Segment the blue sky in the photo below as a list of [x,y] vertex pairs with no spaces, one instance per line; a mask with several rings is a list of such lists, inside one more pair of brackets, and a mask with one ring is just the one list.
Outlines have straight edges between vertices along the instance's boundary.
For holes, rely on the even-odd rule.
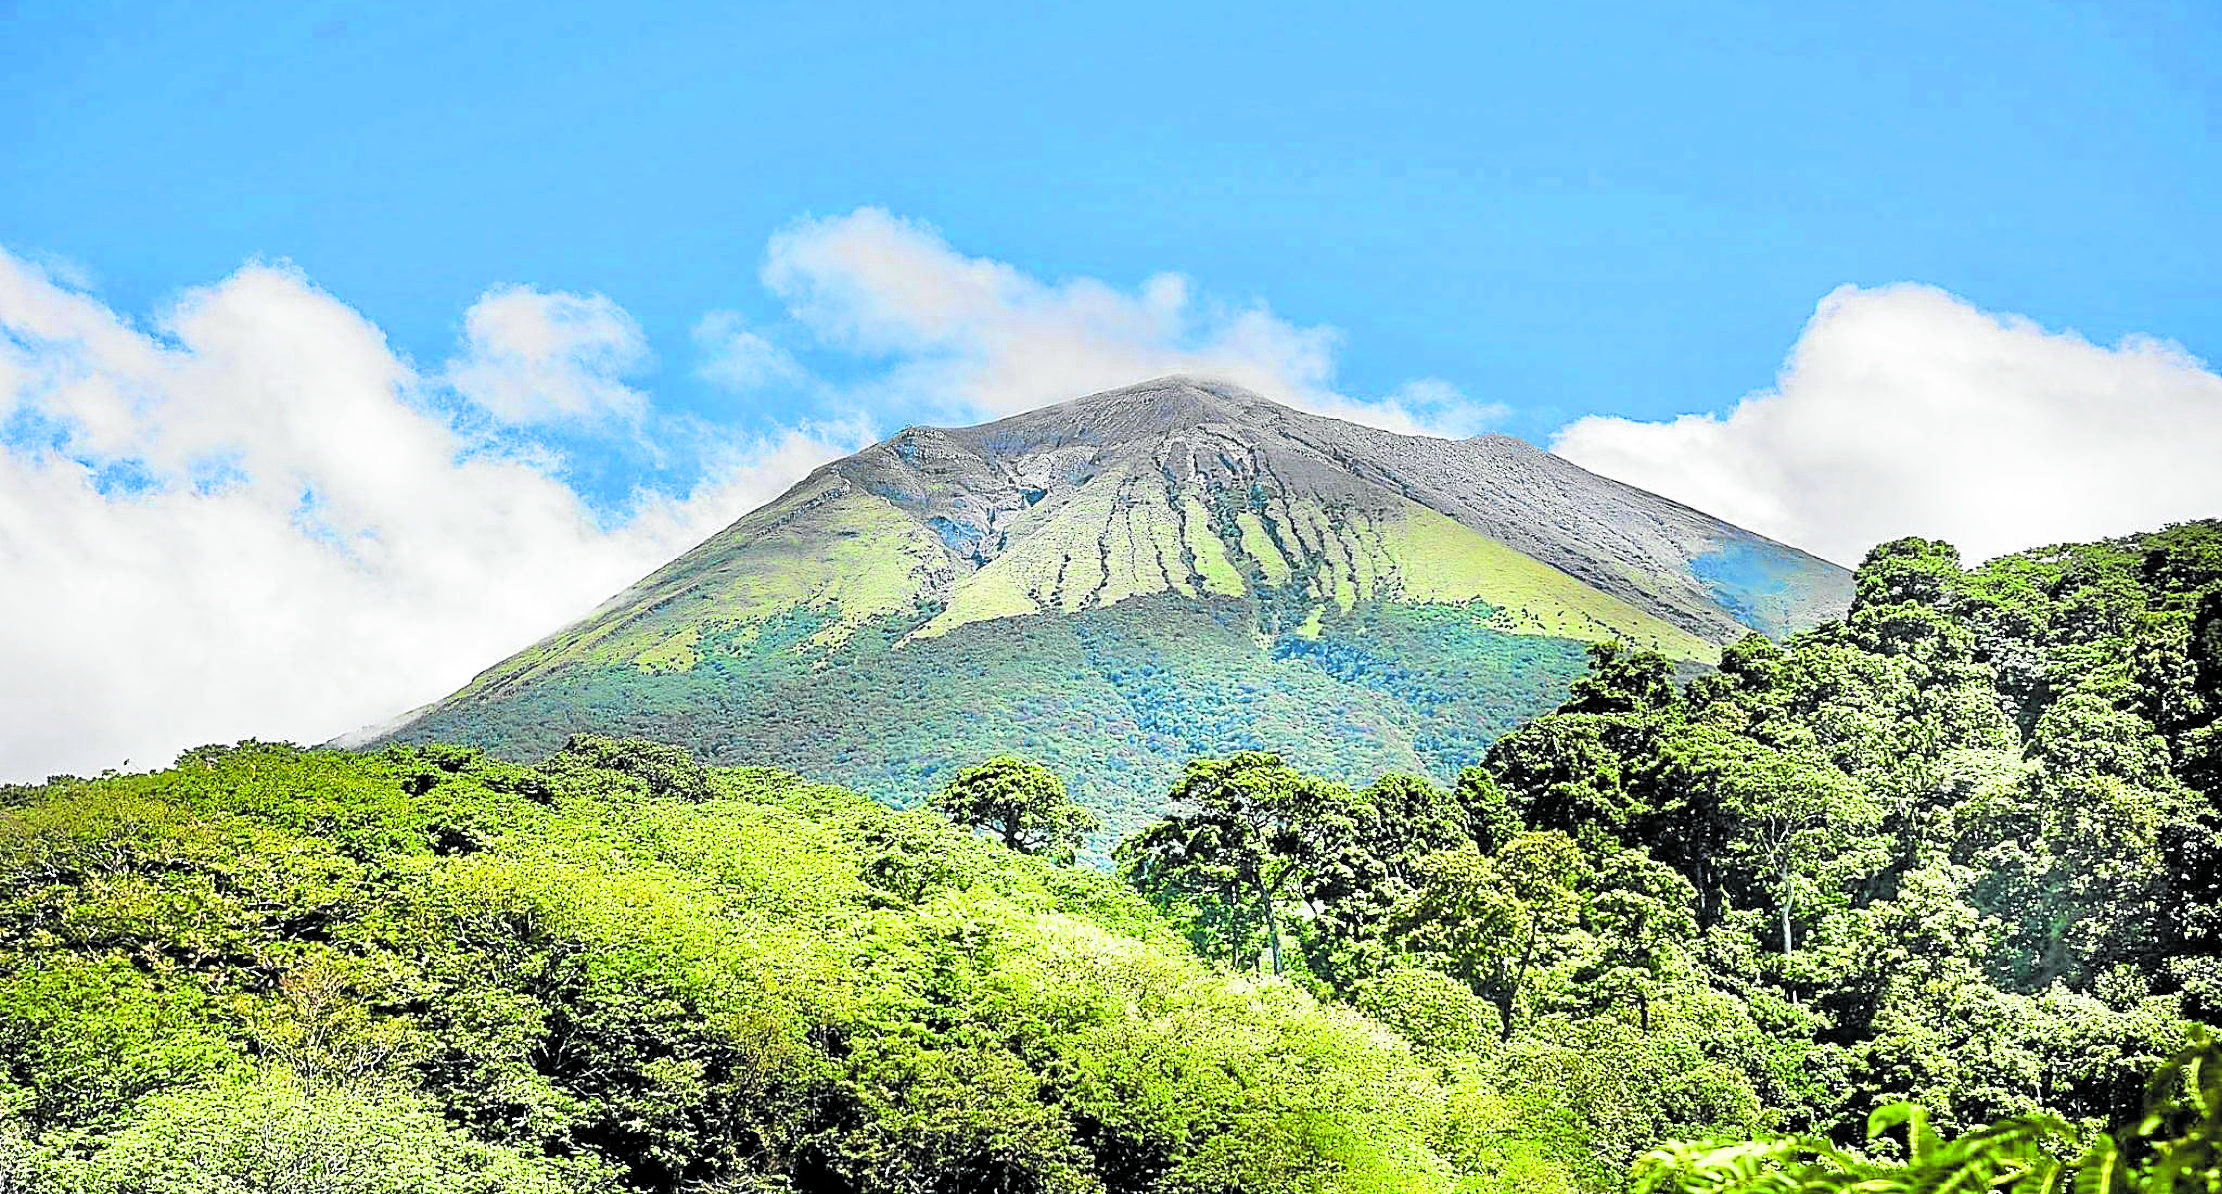
[[[1720,408],[1766,383],[1817,299],[1839,284],[1919,281],[2100,340],[2153,332],[2212,357],[2222,309],[2222,176],[2211,65],[2222,53],[2222,8],[2194,2],[1439,5],[675,5],[481,4],[448,6],[32,3],[11,5],[0,117],[0,244],[78,262],[117,308],[138,311],[255,257],[288,259],[426,361],[450,352],[464,308],[495,282],[607,294],[638,318],[658,359],[657,400],[730,418],[734,400],[687,376],[690,325],[709,307],[775,322],[780,303],[754,281],[767,236],[796,217],[875,205],[937,226],[955,246],[1052,278],[1083,274],[1121,284],[1175,269],[1218,296],[1263,298],[1290,321],[1341,329],[1340,384],[1370,394],[1423,374],[1514,409],[1504,429],[1536,439],[1583,412],[1648,416]],[[752,403],[777,416],[802,398],[765,393]]]
[[2222,177],[2217,111],[2222,9],[2208,0],[1796,3],[890,5],[270,4],[0,0],[0,562],[0,624],[47,628],[1,640],[0,779],[243,735],[320,737],[442,694],[778,491],[813,464],[913,422],[970,421],[1183,367],[1218,372],[1314,410],[1456,435],[1492,427],[1848,564],[1881,537],[1936,533],[1979,555],[2222,511]]

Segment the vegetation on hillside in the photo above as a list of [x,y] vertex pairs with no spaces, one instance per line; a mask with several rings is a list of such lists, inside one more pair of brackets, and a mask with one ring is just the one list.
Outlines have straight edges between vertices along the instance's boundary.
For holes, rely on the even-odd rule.
[[1004,753],[1018,753],[1050,767],[1109,828],[1097,851],[1157,816],[1186,759],[1269,747],[1306,770],[1358,783],[1392,769],[1452,778],[1499,734],[1555,704],[1584,666],[1583,642],[1495,629],[1498,610],[1484,604],[1360,603],[1348,614],[1314,605],[1285,611],[1283,632],[1262,637],[1254,601],[1155,594],[1077,613],[1055,611],[957,627],[932,639],[908,638],[916,620],[875,616],[832,643],[821,637],[846,619],[840,610],[792,610],[744,628],[706,627],[691,644],[697,660],[684,672],[579,664],[510,689],[446,703],[401,733],[409,743],[471,743],[513,761],[539,760],[586,730],[674,742],[709,764],[778,765],[903,806],[918,805],[965,766]]
[[1599,645],[1560,708],[1497,737],[1450,786],[1393,770],[1358,788],[1289,755],[1210,751],[1165,786],[1171,811],[1125,835],[1111,872],[1060,863],[1088,822],[1058,779],[1070,760],[995,758],[937,785],[939,809],[903,812],[774,770],[704,767],[682,748],[582,735],[530,768],[446,745],[347,755],[252,743],[190,752],[170,771],[0,790],[0,1191],[107,1193],[459,1191],[1608,1191],[1626,1183],[1705,1194],[2013,1188],[2020,1194],[2213,1190],[2222,1063],[2200,1025],[2222,1015],[2222,526],[2198,523],[2121,541],[2034,551],[1965,570],[1947,545],[1904,539],[1870,554],[1848,616],[1780,644],[1752,637],[1686,684],[1663,655]]
[[1197,960],[1155,912],[1108,874],[1029,857],[922,812],[901,812],[775,771],[704,770],[675,747],[582,738],[534,769],[438,746],[353,755],[256,744],[191,752],[171,771],[9,790],[0,804],[0,1190],[150,1194],[281,1190],[315,1194],[588,1191],[1222,1191],[1592,1189],[1603,1183],[1574,1123],[1552,1111],[1538,1075],[1481,1064],[1435,1065],[1359,1014]]
[[[1603,644],[1562,707],[1501,737],[1451,791],[1396,774],[1356,791],[1252,754],[1192,764],[1176,811],[1120,847],[1129,880],[1186,928],[1199,954],[1296,974],[1321,994],[1368,1010],[1422,1046],[1554,1050],[1593,1067],[1565,1087],[1601,1160],[1619,1165],[1694,1124],[1746,1124],[1851,1149],[1883,1108],[1914,1104],[1938,1131],[1978,1133],[1995,1122],[2055,1124],[2073,1140],[2137,1124],[2146,1076],[2222,1009],[2222,911],[2222,525],[2197,523],[2131,539],[2029,552],[1966,571],[1947,544],[1899,540],[1869,554],[1849,616],[1779,644],[1755,636],[1729,648],[1718,671],[1678,686],[1669,659]],[[1642,1097],[1589,1107],[1600,1071],[1685,1100],[1639,1125],[1619,1121]]]

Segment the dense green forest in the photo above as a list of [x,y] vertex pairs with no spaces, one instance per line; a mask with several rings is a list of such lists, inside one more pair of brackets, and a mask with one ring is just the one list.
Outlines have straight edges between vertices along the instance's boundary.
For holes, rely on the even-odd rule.
[[2211,1152],[2222,1078],[2199,1024],[2221,1015],[2222,524],[2190,524],[2135,538],[2025,553],[1966,570],[1947,545],[1904,539],[1870,553],[1847,618],[1778,644],[1753,636],[1686,684],[1666,657],[1600,645],[1563,706],[1502,736],[1450,788],[1398,773],[1354,789],[1253,751],[1191,762],[1156,820],[1117,844],[1115,874],[1064,862],[1090,824],[1055,775],[1019,760],[987,760],[909,813],[773,770],[712,768],[645,740],[578,737],[532,768],[438,745],[353,754],[250,743],[190,752],[171,770],[0,791],[0,1191],[1166,1191],[1814,1190],[2049,1189],[2216,1188]]
[[1677,687],[1667,659],[1601,645],[1567,704],[1499,739],[1451,793],[1396,775],[1357,792],[1300,775],[1257,754],[1195,763],[1177,793],[1183,810],[1120,846],[1128,876],[1185,924],[1199,951],[1243,963],[1262,956],[1424,1042],[1493,1036],[1571,1046],[1623,1066],[1662,1040],[1691,1039],[1706,1065],[1671,1078],[1690,1087],[1690,1120],[1767,1122],[1852,1139],[1875,1106],[1909,1098],[1949,1128],[2045,1109],[2093,1125],[2133,1114],[2147,1074],[2222,997],[2222,942],[2216,938],[2222,742],[2222,527],[2199,523],[2129,540],[2027,553],[1965,571],[1948,545],[1904,539],[1869,554],[1850,615],[1779,646],[1755,635],[1728,649],[1718,671]]
[[554,1191],[1179,1191],[1583,1189],[1607,1182],[1574,1117],[1556,1106],[1544,1072],[1469,1058],[1438,1065],[1363,1017],[1282,983],[1228,975],[1203,961],[1137,896],[1104,872],[1050,863],[956,830],[935,813],[901,812],[778,772],[701,769],[675,748],[585,737],[530,770],[443,747],[354,755],[255,744],[191,752],[170,771],[10,791],[0,850],[0,1191],[440,1193]]

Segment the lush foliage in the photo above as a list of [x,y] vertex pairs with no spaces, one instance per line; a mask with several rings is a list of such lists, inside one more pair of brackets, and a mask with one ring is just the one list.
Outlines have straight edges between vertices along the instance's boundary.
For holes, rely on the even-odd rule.
[[678,750],[635,741],[580,739],[532,769],[441,746],[356,755],[253,744],[192,752],[171,771],[0,791],[0,1190],[87,1194],[284,1191],[312,1194],[504,1194],[564,1191],[1391,1191],[1600,1188],[1588,1144],[1534,1082],[1473,1062],[1437,1065],[1352,1010],[1321,1004],[1286,982],[1239,977],[1196,959],[1160,917],[1111,876],[1028,857],[944,822],[772,771],[704,770]]
[[2152,1077],[2143,1116],[2119,1132],[2077,1132],[2057,1117],[2044,1114],[2021,1115],[1948,1139],[1936,1132],[1919,1106],[1900,1102],[1877,1110],[1868,1120],[1869,1152],[1855,1152],[1820,1138],[1784,1136],[1744,1142],[1676,1143],[1650,1153],[1637,1165],[1638,1194],[1672,1189],[1690,1194],[1831,1194],[1848,1191],[1897,1194],[1996,1189],[2029,1194],[2209,1194],[2222,1186],[2222,1046],[2204,1028],[2193,1028],[2190,1043]]
[[1263,970],[1288,967],[1322,994],[1370,1010],[1414,1040],[1526,1067],[1560,1066],[1573,1109],[1602,1161],[1622,1166],[1660,1139],[1702,1130],[1785,1129],[1851,1147],[1879,1108],[1914,1102],[1946,1133],[2007,1121],[2092,1133],[2134,1121],[2145,1074],[2179,1047],[2190,1024],[2222,1012],[2222,912],[2222,527],[2200,523],[2115,542],[2041,550],[1965,570],[1949,546],[1915,539],[1882,545],[1865,562],[1849,616],[1778,644],[1755,636],[1729,648],[1718,671],[1681,684],[1666,658],[1603,643],[1559,709],[1507,733],[1447,792],[1416,776],[1390,776],[1357,791],[1254,754],[1192,764],[1172,813],[1119,850],[1129,880],[1188,929],[1199,952]]
[[959,825],[989,833],[1011,849],[1069,864],[1086,835],[1102,827],[1099,818],[1071,800],[1061,779],[1042,765],[1007,754],[964,769],[931,800],[933,807]]
[[[2211,524],[2014,556],[1966,570],[1949,547],[1917,539],[1882,545],[1859,574],[1848,616],[1778,643],[1756,636],[1728,648],[1717,671],[1686,679],[1660,654],[1600,644],[1535,720],[1481,731],[1470,711],[1503,702],[1456,676],[1377,664],[1407,609],[1354,607],[1244,664],[1397,694],[1399,738],[1301,703],[1307,689],[1214,670],[1238,656],[1183,653],[1194,606],[1132,621],[1044,616],[1013,622],[1000,654],[857,634],[846,648],[900,661],[849,672],[821,658],[791,675],[724,673],[709,641],[676,700],[781,700],[807,684],[905,727],[890,749],[936,760],[1028,702],[1107,722],[999,759],[878,772],[961,825],[778,772],[703,766],[685,750],[634,739],[575,737],[529,768],[452,745],[354,755],[251,744],[188,753],[171,771],[0,791],[0,1191],[1605,1191],[1640,1160],[1638,1182],[1702,1193],[2014,1189],[2020,1194],[2215,1190],[2222,1068],[2199,1025],[2222,1014],[2222,528]],[[1202,755],[1131,807],[1117,875],[1059,864],[1085,823],[1057,775],[1081,794],[1105,733]],[[931,671],[959,658],[994,693],[977,711],[951,700]],[[679,710],[675,737],[731,712]]]

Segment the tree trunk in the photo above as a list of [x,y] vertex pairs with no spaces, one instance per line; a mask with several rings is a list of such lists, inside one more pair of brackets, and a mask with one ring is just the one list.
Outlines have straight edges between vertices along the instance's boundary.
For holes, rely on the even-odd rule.
[[1719,919],[1717,907],[1717,886],[1712,868],[1702,855],[1693,859],[1698,899],[1698,918],[1700,931],[1709,931]]
[[1525,946],[1517,967],[1499,1005],[1501,1021],[1501,1039],[1509,1041],[1513,1032],[1513,1015],[1519,990],[1524,986],[1525,979],[1536,950],[1536,941],[1539,931],[1538,918],[1531,917],[1527,930]]
[[1790,867],[1786,859],[1782,867],[1781,922],[1782,948],[1784,955],[1789,955],[1792,951],[1792,879]]
[[1276,977],[1283,974],[1282,949],[1274,900],[1269,891],[1261,886],[1259,892],[1267,933],[1267,943],[1272,966],[1272,972]]
[[1230,885],[1222,889],[1222,906],[1225,911],[1226,934],[1229,950],[1229,962],[1231,971],[1239,972],[1242,968],[1241,955],[1242,937],[1239,915],[1239,909],[1235,889]]

